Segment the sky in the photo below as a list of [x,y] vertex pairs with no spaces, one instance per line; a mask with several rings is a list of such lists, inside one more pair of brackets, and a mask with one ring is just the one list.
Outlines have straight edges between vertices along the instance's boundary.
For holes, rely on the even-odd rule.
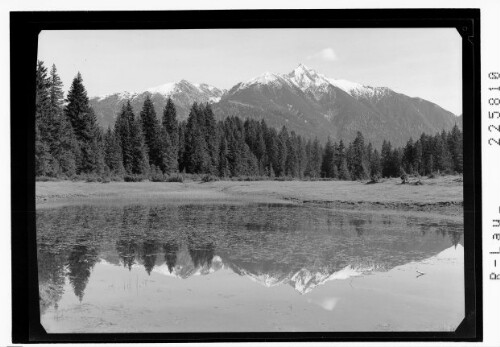
[[44,61],[47,66],[55,64],[66,91],[77,73],[81,73],[89,96],[99,96],[123,91],[138,92],[160,85],[185,79],[193,83],[207,83],[222,89],[229,89],[239,82],[243,82],[267,72],[278,73],[289,73],[301,63],[330,78],[343,79],[371,86],[389,87],[397,92],[431,101],[458,115],[462,108],[461,37],[455,29],[445,28],[421,28],[417,29],[209,29],[187,30],[94,30],[42,31],[39,36],[38,59]]

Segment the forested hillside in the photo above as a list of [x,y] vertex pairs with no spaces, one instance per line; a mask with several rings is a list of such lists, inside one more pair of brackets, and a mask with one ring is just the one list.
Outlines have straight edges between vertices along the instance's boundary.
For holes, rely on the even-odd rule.
[[151,98],[147,95],[139,113],[135,113],[129,100],[123,104],[113,126],[102,130],[90,105],[80,72],[74,79],[64,100],[63,87],[54,65],[49,72],[42,62],[38,62],[36,80],[36,176],[40,179],[47,177],[75,179],[121,180],[132,181],[147,179],[157,181],[182,180],[180,173],[207,175],[212,178],[253,177],[263,179],[281,178],[359,180],[399,176],[405,173],[427,175],[436,172],[461,173],[463,169],[462,146],[462,132],[456,124],[451,130],[429,135],[422,133],[418,139],[409,139],[404,146],[396,147],[384,140],[380,149],[374,148],[358,130],[353,141],[347,143],[329,138],[323,143],[317,138],[306,138],[289,129],[284,125],[280,127],[269,127],[265,119],[240,119],[237,114],[222,119],[216,116],[209,103],[192,103],[187,120],[179,121],[173,101],[169,98],[160,116],[156,111]]
[[91,98],[90,103],[94,109],[99,123],[102,127],[114,126],[117,114],[129,100],[135,113],[139,113],[146,97],[150,97],[157,113],[161,114],[169,98],[174,102],[179,121],[187,120],[192,103],[210,103],[216,116],[216,120],[222,120],[230,116],[237,116],[243,119],[265,120],[268,126],[279,128],[285,124],[288,130],[307,138],[317,138],[324,144],[329,137],[346,142],[353,141],[359,130],[365,135],[365,139],[378,148],[382,145],[384,139],[397,146],[404,146],[410,137],[417,138],[423,133],[432,134],[444,130],[449,131],[456,124],[461,128],[461,121],[456,115],[427,100],[402,94],[385,87],[372,87],[353,82],[329,78],[301,64],[288,74],[265,73],[247,81],[241,81],[226,91],[206,84],[194,84],[184,80],[169,83],[139,92],[125,92]]

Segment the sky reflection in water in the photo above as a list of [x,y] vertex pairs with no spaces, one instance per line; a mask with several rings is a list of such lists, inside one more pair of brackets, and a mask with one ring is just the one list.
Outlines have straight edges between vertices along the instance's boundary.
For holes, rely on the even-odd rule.
[[[215,326],[205,323],[193,326],[184,321],[190,315],[203,316],[217,311],[211,304],[219,308],[228,305],[227,312],[220,315],[220,322],[228,320],[223,331],[235,324],[233,330],[315,330],[332,329],[329,320],[321,320],[311,327],[297,319],[309,311],[293,312],[293,306],[307,304],[326,312],[339,311],[352,289],[352,280],[374,274],[381,274],[368,280],[372,289],[385,275],[385,293],[397,290],[405,294],[413,290],[407,288],[409,281],[416,281],[416,271],[400,271],[404,276],[391,276],[398,267],[424,263],[419,267],[424,270],[426,261],[450,253],[447,273],[460,274],[463,270],[462,242],[463,224],[442,220],[375,214],[350,213],[285,205],[213,206],[186,205],[182,206],[136,206],[120,207],[71,206],[37,211],[37,233],[41,321],[55,331],[212,331]],[[414,295],[427,299],[444,295],[425,292],[427,288],[449,286],[463,287],[463,279],[457,275],[450,279],[443,275],[443,269],[432,272],[439,275]],[[140,327],[109,317],[111,310],[140,317],[149,325]],[[259,317],[266,314],[266,307],[257,308],[269,300],[268,308],[279,303],[282,297],[284,306],[273,311],[278,318],[260,327]],[[238,322],[237,308],[249,306],[245,321]],[[338,296],[325,291],[348,282],[351,289],[347,292],[340,288],[336,289]],[[62,324],[70,318],[88,317],[71,326]],[[428,274],[419,279],[419,285],[433,277]],[[117,287],[123,287],[122,291],[132,295],[117,295]],[[451,325],[444,319],[441,328],[448,329]],[[356,330],[364,327],[354,325],[343,330]],[[419,300],[414,298],[404,304],[411,306]],[[247,317],[252,311],[255,325]],[[175,291],[175,300],[166,293]],[[157,313],[159,323],[153,325]],[[456,309],[460,311],[462,303],[458,303]],[[64,320],[58,314],[66,315]]]

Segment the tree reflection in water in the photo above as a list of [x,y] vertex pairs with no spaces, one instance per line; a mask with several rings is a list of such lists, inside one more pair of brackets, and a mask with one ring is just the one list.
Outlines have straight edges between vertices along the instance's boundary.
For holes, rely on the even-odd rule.
[[319,281],[347,267],[364,271],[385,271],[412,261],[419,261],[433,256],[451,246],[462,243],[463,224],[401,216],[374,215],[359,213],[342,213],[330,210],[305,208],[296,206],[264,205],[232,206],[217,205],[149,206],[136,205],[123,207],[107,207],[75,206],[37,211],[37,229],[40,305],[42,313],[49,307],[57,305],[63,294],[66,277],[81,302],[94,265],[102,260],[131,269],[137,265],[144,267],[148,274],[154,272],[155,267],[165,265],[169,273],[181,278],[188,278],[196,273],[207,274],[223,266],[241,275],[271,279],[269,283],[283,283],[291,285],[300,291],[312,290]]

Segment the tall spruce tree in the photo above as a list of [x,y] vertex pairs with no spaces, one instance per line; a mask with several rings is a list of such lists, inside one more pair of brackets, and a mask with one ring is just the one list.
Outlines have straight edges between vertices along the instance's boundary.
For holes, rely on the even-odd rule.
[[351,175],[353,180],[365,179],[367,176],[368,168],[367,170],[366,150],[364,142],[364,138],[361,132],[358,131],[355,139],[352,145],[352,164]]
[[452,166],[452,170],[458,173],[463,173],[463,137],[462,133],[456,124],[455,124],[450,133],[448,137],[448,145],[451,156]]
[[420,140],[417,140],[414,145],[414,155],[413,166],[414,170],[417,174],[422,175],[423,173],[423,167],[422,163],[423,161],[422,157],[423,153],[422,145]]
[[125,170],[123,164],[123,157],[121,147],[118,139],[109,127],[104,137],[104,142],[105,162],[110,171],[113,175],[120,176],[124,176]]
[[65,109],[65,114],[69,119],[73,128],[78,141],[80,142],[84,142],[88,141],[91,135],[92,121],[89,116],[89,101],[86,90],[83,84],[83,80],[81,75],[78,71],[78,75],[74,78],[67,96],[67,103]]
[[351,180],[351,175],[348,168],[347,160],[346,156],[343,156],[340,160],[340,166],[338,172],[338,176],[340,180]]
[[403,168],[402,165],[402,156],[403,150],[400,148],[394,148],[391,154],[390,169],[392,173],[391,177],[398,177],[405,173]]
[[299,169],[298,177],[302,179],[304,177],[307,164],[308,161],[306,151],[306,141],[300,136],[298,136],[297,141],[297,145],[298,167],[298,171]]
[[165,145],[166,140],[161,138],[161,130],[154,107],[149,94],[148,94],[143,104],[143,107],[140,113],[140,117],[142,122],[142,129],[145,141],[147,154],[149,159],[149,166],[153,165],[165,172],[166,166],[164,159],[165,156],[163,152],[164,150],[168,150]]
[[51,138],[53,139],[51,146],[51,150],[59,164],[60,175],[73,176],[76,172],[76,165],[80,152],[78,144],[69,120],[66,116],[63,111],[64,98],[63,85],[57,73],[56,65],[52,65],[50,73],[49,90],[50,104],[51,108],[52,134]]
[[294,131],[292,131],[286,142],[287,146],[287,151],[285,167],[286,169],[286,175],[290,177],[298,177],[299,167],[298,144],[298,140],[296,135]]
[[67,96],[67,103],[64,111],[66,116],[70,121],[80,149],[81,155],[77,164],[77,173],[86,173],[101,174],[104,169],[104,164],[102,148],[100,141],[102,140],[100,130],[98,126],[95,114],[89,104],[89,100],[84,86],[82,78],[79,72],[73,81]]
[[142,120],[138,117],[133,121],[130,133],[131,155],[131,173],[137,175],[148,175],[150,169],[148,156],[147,151],[147,147],[145,143],[142,127]]
[[416,155],[415,150],[415,146],[412,138],[410,138],[405,146],[403,150],[402,161],[402,165],[405,172],[409,174],[413,174],[415,170],[414,166],[415,162]]
[[162,169],[164,173],[171,174],[178,171],[179,164],[178,161],[178,152],[172,144],[172,140],[170,135],[165,128],[161,127],[160,130],[160,143],[161,147],[162,161],[164,166]]
[[205,135],[205,117],[203,108],[200,108],[197,103],[194,103],[191,109],[186,126],[185,139],[185,158],[184,160],[187,173],[207,173],[208,169],[211,164],[211,159]]
[[312,143],[311,153],[310,164],[310,176],[314,178],[319,178],[321,173],[321,162],[322,149],[318,139],[316,137]]
[[47,70],[42,61],[37,61],[36,78],[36,93],[35,122],[35,174],[38,176],[56,176],[59,170],[58,163],[51,152],[51,144],[52,136],[51,131],[53,127],[51,123],[51,108],[49,90],[50,86],[50,82],[47,74]]
[[337,178],[335,177],[334,176],[334,168],[336,168],[335,159],[335,149],[330,137],[328,137],[328,139],[324,149],[323,154],[321,166],[321,175],[326,178]]
[[276,176],[279,164],[278,155],[278,137],[276,129],[272,128],[266,128],[264,136],[266,151],[266,155],[268,163],[267,164],[267,170],[271,175],[271,171]]
[[394,175],[393,169],[392,166],[392,146],[390,142],[385,140],[384,140],[382,145],[381,154],[382,173],[383,177],[393,177]]
[[287,147],[289,135],[286,127],[283,126],[278,136],[277,141],[277,167],[275,168],[275,172],[277,176],[286,176],[286,161],[288,154],[288,145]]
[[131,174],[132,172],[132,145],[131,141],[132,135],[132,131],[134,127],[134,119],[135,117],[129,99],[126,104],[123,105],[121,110],[116,119],[114,133],[119,144],[121,149],[123,166],[124,166],[126,173]]
[[452,158],[449,149],[447,140],[447,136],[444,129],[441,134],[437,134],[434,138],[434,149],[435,169],[441,172],[447,172],[451,171],[452,167]]
[[[228,160],[228,148],[225,133],[222,134],[224,134],[221,138],[219,150],[219,170],[218,175],[221,177],[228,177],[230,174],[230,168]],[[222,131],[224,130],[223,128]]]
[[185,138],[187,123],[186,121],[183,121],[179,123],[178,130],[178,141],[179,139],[178,148],[178,152],[177,154],[179,171],[185,172],[186,168],[186,164],[185,161],[186,157],[185,152],[186,147],[185,142]]
[[175,105],[169,96],[166,105],[163,111],[162,126],[164,130],[168,137],[169,146],[165,146],[166,153],[163,154],[168,158],[169,158],[168,169],[169,172],[174,172],[178,171],[179,165],[177,158],[182,157],[182,153],[179,153],[181,145],[179,137],[179,133],[181,130],[178,123]]
[[378,181],[381,175],[382,170],[381,163],[381,159],[378,151],[375,149],[372,153],[371,157],[370,158],[370,178],[374,181]]
[[209,159],[207,163],[206,172],[210,174],[216,175],[218,171],[219,149],[219,140],[217,128],[217,125],[214,114],[210,105],[208,103],[202,106],[200,110],[203,115],[204,119],[204,124],[202,124],[203,128],[204,128],[205,140],[207,148],[207,152]]
[[338,161],[338,178],[341,180],[350,180],[351,178],[350,172],[348,166],[347,155],[346,151],[345,146],[342,140],[340,140],[338,148],[337,163]]

